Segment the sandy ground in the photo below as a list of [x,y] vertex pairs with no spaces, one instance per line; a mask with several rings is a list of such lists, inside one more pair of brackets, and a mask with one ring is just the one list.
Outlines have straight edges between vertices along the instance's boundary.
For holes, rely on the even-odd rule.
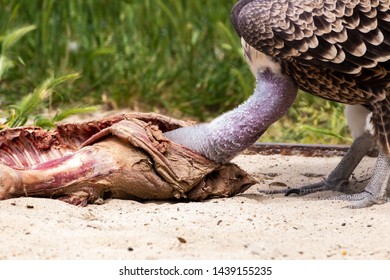
[[[284,197],[280,195],[266,195],[259,193],[257,189],[267,189],[283,185],[296,186],[320,180],[338,163],[339,157],[322,158],[273,155],[269,156],[251,155],[241,155],[234,161],[261,181],[243,194],[232,198],[210,200],[203,202],[150,202],[142,203],[133,201],[109,200],[103,205],[92,205],[82,208],[51,199],[23,198],[0,201],[0,259],[269,259],[390,259],[390,203],[357,210],[342,208],[350,203],[343,201],[319,200],[319,194],[303,197]],[[358,180],[370,177],[375,158],[365,158],[359,169],[354,173]],[[336,192],[321,193],[321,197],[336,196]]]

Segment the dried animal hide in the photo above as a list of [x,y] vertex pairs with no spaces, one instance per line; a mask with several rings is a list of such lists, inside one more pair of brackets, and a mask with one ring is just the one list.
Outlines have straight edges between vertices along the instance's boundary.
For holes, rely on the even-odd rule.
[[0,199],[28,196],[57,198],[72,204],[85,206],[89,203],[98,203],[107,198],[146,200],[167,200],[172,198],[199,201],[209,198],[228,197],[244,191],[256,182],[253,178],[234,164],[218,164],[164,137],[163,132],[189,125],[190,123],[152,113],[130,113],[99,120],[80,123],[59,124],[55,130],[48,131],[35,127],[24,127],[4,130],[0,132]]

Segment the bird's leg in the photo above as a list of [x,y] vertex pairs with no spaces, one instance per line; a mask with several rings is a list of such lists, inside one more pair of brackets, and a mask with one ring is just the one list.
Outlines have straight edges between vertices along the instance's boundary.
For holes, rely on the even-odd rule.
[[[368,132],[366,132],[359,137],[355,139],[351,146],[345,155],[340,162],[324,181],[317,183],[304,186],[305,187],[284,190],[282,191],[277,191],[274,193],[279,193],[283,192],[286,196],[291,194],[304,195],[320,191],[334,190],[335,191],[342,191],[345,186],[348,185],[349,179],[352,173],[363,158],[368,152],[368,151],[374,147],[376,142],[374,137]],[[269,191],[268,191],[267,193],[273,193]]]
[[347,105],[345,110],[348,126],[354,139],[355,139],[348,151],[341,161],[325,180],[299,188],[270,191],[263,191],[268,194],[283,193],[287,195],[293,194],[304,195],[320,191],[334,190],[335,191],[344,191],[349,182],[350,177],[357,166],[370,149],[374,147],[377,139],[373,135],[374,133],[371,124],[371,111],[367,110],[364,106],[358,105]]
[[[329,190],[338,191],[343,191],[343,188],[348,184],[348,180],[354,170],[362,159],[367,153],[376,144],[375,137],[367,132],[362,135],[355,140],[342,160],[324,181],[299,188],[274,191],[264,191],[268,194],[281,193],[285,193],[285,195],[295,194],[300,195],[304,195],[316,192]],[[382,204],[390,200],[386,191],[390,188],[390,157],[381,150],[378,157],[374,170],[373,175],[363,192],[349,195],[349,194],[342,195],[331,198],[333,200],[344,200],[351,201],[352,205],[348,208],[362,208],[371,206],[375,204]]]
[[342,195],[335,198],[338,199],[347,200],[352,202],[352,205],[348,208],[362,208],[371,206],[375,204],[382,204],[390,200],[387,196],[387,188],[389,187],[390,179],[390,157],[381,150],[380,152],[375,166],[373,175],[369,182],[364,191],[356,194],[348,195]]

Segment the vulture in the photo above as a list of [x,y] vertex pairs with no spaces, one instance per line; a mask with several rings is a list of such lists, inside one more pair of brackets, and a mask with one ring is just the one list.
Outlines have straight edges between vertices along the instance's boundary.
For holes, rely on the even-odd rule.
[[239,152],[251,144],[274,122],[285,114],[294,101],[298,88],[308,93],[334,101],[346,104],[346,116],[354,141],[342,160],[324,181],[297,189],[286,190],[286,195],[293,193],[302,195],[313,192],[327,190],[341,190],[347,183],[352,173],[364,156],[378,143],[379,153],[370,181],[362,192],[339,197],[351,201],[351,208],[361,208],[384,203],[389,200],[388,194],[390,170],[390,0],[240,0],[233,6],[231,13],[231,21],[242,42],[245,57],[256,79],[256,87],[254,93],[246,102],[235,109],[222,115],[209,123],[179,129],[166,133],[167,137],[216,161],[228,161]]

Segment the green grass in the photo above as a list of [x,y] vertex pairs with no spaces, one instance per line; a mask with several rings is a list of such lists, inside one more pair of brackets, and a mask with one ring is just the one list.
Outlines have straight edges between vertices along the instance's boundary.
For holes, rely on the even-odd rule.
[[[242,56],[240,42],[230,23],[229,12],[235,0],[131,0],[125,1],[81,0],[56,1],[50,0],[32,1],[28,0],[12,1],[0,0],[0,43],[4,43],[4,38],[11,31],[24,26],[35,26],[20,38],[12,47],[2,51],[8,59],[7,69],[0,76],[0,105],[3,110],[16,103],[50,76],[61,77],[77,72],[82,76],[72,83],[66,83],[57,88],[50,101],[51,106],[62,107],[80,103],[94,105],[108,102],[114,106],[140,110],[161,112],[172,116],[206,121],[244,101],[253,92],[254,80]],[[305,94],[300,94],[290,112],[278,122],[262,137],[262,141],[320,143],[345,143],[349,141],[343,116],[343,106]]]

